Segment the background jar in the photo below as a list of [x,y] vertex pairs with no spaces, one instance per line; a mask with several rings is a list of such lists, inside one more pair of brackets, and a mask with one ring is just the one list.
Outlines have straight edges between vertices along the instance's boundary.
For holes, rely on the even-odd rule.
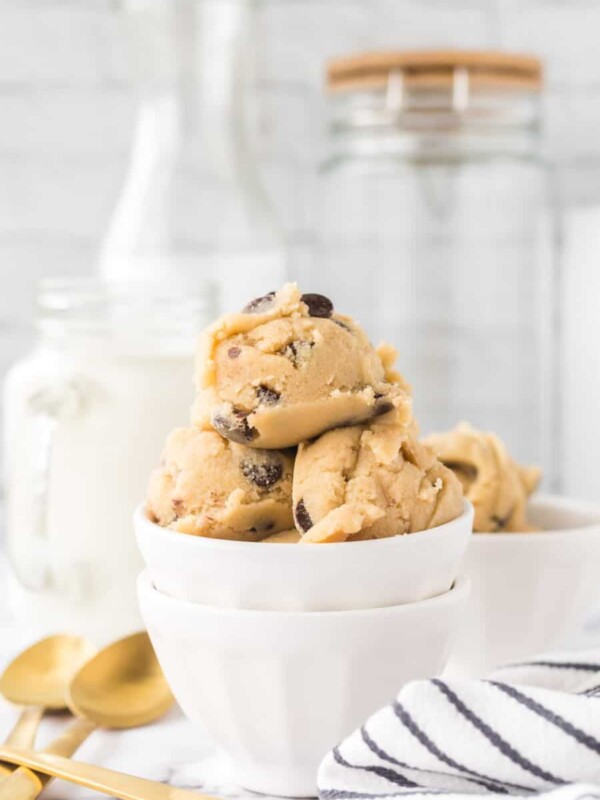
[[104,641],[140,627],[134,581],[142,566],[132,531],[132,511],[144,495],[150,472],[158,463],[169,430],[187,423],[193,392],[193,351],[197,333],[214,315],[215,301],[211,285],[170,287],[163,284],[106,284],[94,279],[44,281],[39,293],[37,319],[38,341],[30,354],[11,368],[4,387],[7,548],[11,567],[10,583],[12,607],[19,621],[34,628],[37,635],[64,630],[85,634]]
[[319,215],[323,261],[304,284],[335,298],[337,306],[364,321],[372,338],[390,340],[400,351],[399,367],[414,387],[416,415],[423,432],[448,428],[463,419],[498,433],[521,460],[543,463],[548,474],[556,457],[554,446],[553,332],[554,240],[550,185],[541,155],[539,120],[541,65],[535,58],[497,53],[451,52],[371,53],[338,59],[329,63],[330,124],[326,156],[321,168]]

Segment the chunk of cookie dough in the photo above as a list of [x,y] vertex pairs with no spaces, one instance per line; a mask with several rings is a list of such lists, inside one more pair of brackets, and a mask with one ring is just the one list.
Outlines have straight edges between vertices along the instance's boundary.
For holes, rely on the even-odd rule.
[[292,530],[284,531],[270,535],[261,541],[262,543],[279,544],[297,544],[301,538],[301,534],[295,529]]
[[259,448],[280,448],[293,446],[333,428],[354,425],[398,408],[408,420],[411,414],[411,401],[409,389],[392,367],[393,350],[388,346],[376,351],[361,328],[350,318],[334,312],[331,302],[322,295],[301,294],[295,284],[286,284],[280,291],[252,301],[241,313],[224,316],[201,335],[197,355],[197,396],[192,412],[192,423],[200,429],[213,428],[229,440]]
[[215,432],[181,428],[172,432],[167,441],[161,466],[151,476],[147,497],[147,511],[149,518],[163,526],[182,533],[213,538],[258,541],[271,534],[290,529],[293,525],[291,501],[293,458],[288,452],[257,450],[225,440]]
[[463,506],[461,485],[455,475],[435,458],[431,450],[417,441],[414,428],[403,425],[391,414],[369,424],[330,431],[313,441],[300,444],[296,458],[293,486],[294,515],[297,529],[303,532],[302,543],[384,538],[428,529],[452,520],[461,514]]
[[494,434],[478,430],[466,423],[461,423],[455,429],[442,433],[433,433],[423,440],[431,446],[438,456],[460,478],[465,495],[475,508],[474,530],[479,533],[500,532],[523,532],[536,530],[527,522],[527,501],[541,479],[541,471],[536,467],[523,467],[513,461],[501,440]]

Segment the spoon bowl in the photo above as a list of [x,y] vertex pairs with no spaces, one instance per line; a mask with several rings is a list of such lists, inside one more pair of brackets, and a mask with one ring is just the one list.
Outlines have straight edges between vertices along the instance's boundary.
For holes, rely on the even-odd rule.
[[63,635],[57,635],[45,639],[31,646],[15,658],[0,677],[0,694],[15,705],[40,707],[49,710],[64,710],[67,706],[65,698],[67,689],[73,677],[85,662],[96,653],[96,649],[91,643],[80,637]]
[[[0,677],[0,693],[9,701],[17,705],[23,706],[20,716],[6,740],[6,744],[15,747],[31,748],[34,744],[37,732],[44,713],[48,710],[55,711],[66,709],[66,691],[73,676],[85,661],[97,651],[92,644],[79,637],[59,635],[47,638],[35,644],[17,656],[9,665]],[[0,763],[0,780],[4,780],[13,773],[13,768]]]
[[119,641],[102,650],[81,668],[71,682],[67,694],[67,704],[73,713],[101,727],[126,728],[148,724],[164,715],[174,703],[174,699],[154,653],[151,643],[146,633],[137,633]]

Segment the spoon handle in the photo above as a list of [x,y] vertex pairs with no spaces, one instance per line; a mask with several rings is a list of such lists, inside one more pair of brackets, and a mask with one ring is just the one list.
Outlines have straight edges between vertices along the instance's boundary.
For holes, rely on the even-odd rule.
[[12,747],[23,748],[33,748],[36,734],[44,712],[44,708],[32,706],[24,708],[21,713],[17,722],[6,739],[5,744]]
[[[1,745],[0,750],[0,759],[62,779],[121,800],[215,800],[204,795],[186,790],[170,787],[164,784],[132,776],[104,768],[68,759],[61,756],[12,748]],[[0,800],[15,800],[15,795],[11,794],[7,796],[2,793],[3,783],[0,783]]]
[[49,745],[42,750],[43,753],[66,757],[72,756],[79,748],[98,727],[96,723],[83,719],[77,719],[58,737]]
[[[17,722],[8,736],[5,742],[9,747],[33,748],[37,731],[43,715],[43,709],[38,707],[26,707],[22,711]],[[0,764],[0,781],[7,779],[14,773],[14,768],[8,766],[4,764]]]
[[[13,800],[35,800],[48,783],[53,779],[51,775],[34,773],[22,765],[11,773],[0,786],[0,799],[9,797]],[[86,720],[81,719],[75,721],[67,730],[42,751],[46,753],[64,756],[72,756],[81,745],[96,729],[97,725]],[[8,745],[19,746],[18,744],[6,741]]]

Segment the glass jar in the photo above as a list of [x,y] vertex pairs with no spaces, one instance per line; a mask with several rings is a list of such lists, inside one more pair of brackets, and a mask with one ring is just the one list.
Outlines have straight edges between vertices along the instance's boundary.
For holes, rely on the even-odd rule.
[[461,52],[420,52],[359,55],[337,60],[329,64],[330,123],[327,153],[322,165],[320,188],[322,266],[305,281],[312,289],[335,297],[336,305],[363,320],[373,338],[391,341],[400,351],[399,367],[413,386],[416,413],[422,432],[447,429],[463,419],[501,435],[518,458],[551,468],[553,453],[552,341],[554,277],[552,219],[547,171],[540,157],[539,117],[541,68],[537,59],[506,54]]
[[271,291],[285,281],[285,251],[282,230],[261,181],[252,145],[252,127],[256,117],[255,94],[252,80],[256,42],[255,26],[256,0],[127,0],[126,5],[138,109],[130,166],[100,253],[100,273],[109,280],[184,279],[209,278],[217,283],[222,310],[234,311],[244,306],[248,297]]
[[213,289],[208,285],[195,293],[163,285],[145,286],[143,295],[136,295],[129,285],[106,285],[94,280],[50,280],[43,283],[39,295],[37,344],[31,353],[13,367],[7,376],[4,389],[7,547],[11,569],[11,601],[18,620],[38,635],[64,630],[106,640],[140,627],[134,582],[143,565],[135,544],[132,523],[133,509],[144,497],[150,472],[157,464],[169,430],[188,421],[193,392],[193,350],[197,332],[214,314]]

